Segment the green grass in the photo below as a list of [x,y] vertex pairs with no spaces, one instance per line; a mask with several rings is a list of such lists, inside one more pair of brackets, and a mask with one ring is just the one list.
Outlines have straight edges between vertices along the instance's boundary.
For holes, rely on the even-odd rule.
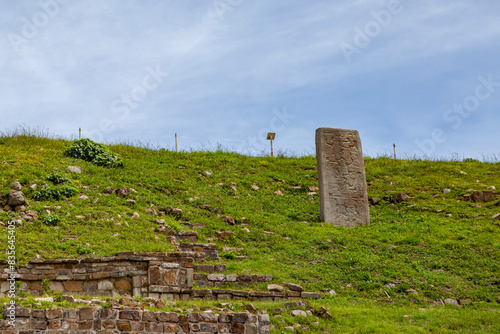
[[[247,257],[239,260],[229,255],[222,259],[228,266],[228,273],[273,274],[275,282],[301,283],[307,291],[337,291],[338,297],[320,302],[348,314],[323,323],[321,328],[326,332],[335,325],[347,332],[371,333],[396,332],[494,332],[499,329],[500,265],[500,221],[490,218],[500,211],[497,201],[474,207],[474,203],[464,201],[463,195],[492,186],[500,190],[500,163],[409,160],[394,161],[387,158],[365,158],[369,197],[379,197],[379,204],[370,208],[371,225],[353,228],[336,227],[319,222],[319,196],[307,194],[317,185],[316,157],[285,158],[250,157],[228,152],[175,152],[112,144],[109,149],[123,158],[124,168],[107,168],[63,155],[69,141],[43,138],[29,133],[0,137],[0,193],[5,204],[9,184],[17,179],[21,182],[31,210],[39,211],[39,219],[33,223],[25,222],[16,230],[18,263],[25,263],[36,256],[51,258],[112,255],[119,251],[173,251],[169,239],[159,232],[155,219],[162,218],[174,229],[182,229],[182,221],[205,223],[205,227],[197,232],[202,242],[216,242],[221,253],[223,247],[244,248],[239,254]],[[28,188],[28,184],[52,185],[47,179],[53,172],[70,180],[63,185],[77,188],[80,194],[59,200],[34,200],[35,191]],[[180,220],[171,216],[153,217],[144,211],[152,207],[158,211],[169,206],[181,208],[185,214]],[[426,313],[428,302],[446,298],[469,301],[468,306],[431,308]],[[127,197],[137,201],[134,205],[126,204],[126,198],[107,193],[107,187],[118,188],[125,186],[138,190]],[[405,203],[391,203],[392,194],[404,192],[414,198]],[[216,240],[216,231],[231,230],[235,235],[223,241]],[[50,222],[55,214],[61,220],[54,226],[47,226],[42,220],[50,212]],[[70,173],[67,165],[83,167],[83,174]],[[232,216],[237,224],[231,227],[223,221],[224,216]],[[14,216],[3,211],[0,221],[6,222]],[[7,245],[7,232],[0,233],[0,242]],[[418,295],[407,295],[406,289],[415,289]],[[138,212],[141,218],[131,219],[133,212]],[[87,195],[90,200],[78,200],[80,195]],[[442,194],[443,187],[451,189],[450,193]],[[209,208],[220,207],[220,214]],[[382,304],[376,300],[384,300],[393,304]],[[0,259],[8,256],[2,251]],[[279,189],[284,196],[275,194]]]

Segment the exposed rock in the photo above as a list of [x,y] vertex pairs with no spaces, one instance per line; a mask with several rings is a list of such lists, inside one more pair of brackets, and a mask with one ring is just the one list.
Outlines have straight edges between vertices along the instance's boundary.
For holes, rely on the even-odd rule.
[[379,200],[377,197],[373,197],[369,198],[369,200],[370,204],[374,205],[378,204]]
[[16,206],[15,209],[16,212],[24,212],[26,209],[27,208],[23,205],[18,205],[20,206]]
[[273,193],[280,196],[283,196],[284,195],[282,191],[280,190],[278,190]]
[[204,173],[208,176],[214,175],[213,174],[213,172],[209,170],[205,170]]
[[89,197],[85,195],[82,195],[77,199],[82,200],[89,200]]
[[305,311],[301,310],[292,310],[290,314],[293,316],[296,316],[307,317],[307,313]]
[[12,189],[9,195],[8,204],[10,206],[16,207],[14,206],[23,205],[25,202],[25,200],[21,191],[13,190]]
[[136,204],[136,201],[132,199],[128,199],[126,200],[127,204],[134,205]]
[[235,225],[235,221],[234,218],[230,217],[231,216],[227,216],[223,218],[223,221],[230,225]]
[[115,190],[114,191],[118,196],[125,197],[131,194],[131,193],[130,189],[126,187],[123,187]]
[[333,289],[328,292],[331,296],[337,296],[336,290],[335,292]]
[[252,184],[251,188],[254,190],[258,190],[261,188],[259,187],[258,186],[254,184],[253,186]]
[[249,303],[246,307],[246,309],[248,312],[256,314],[258,311],[253,304]]
[[444,300],[444,304],[449,305],[454,305],[458,306],[459,304],[457,300],[449,298],[448,298]]
[[405,202],[412,198],[410,196],[406,194],[401,192],[393,195],[393,201],[397,203],[404,202]]
[[217,237],[222,240],[223,240],[228,237],[234,235],[234,233],[230,231],[223,231],[221,232],[217,232]]
[[78,173],[82,173],[82,168],[77,166],[67,166],[68,170],[72,171],[70,172]]
[[302,292],[304,290],[303,287],[297,284],[292,283],[288,283],[287,286],[290,290],[295,291]]
[[178,208],[174,208],[170,206],[165,209],[165,213],[171,215],[179,217],[179,218],[182,217],[183,213],[183,210]]
[[140,215],[136,212],[135,211],[131,217],[132,219],[136,219],[140,218]]
[[306,306],[307,305],[303,302],[298,301],[294,302],[291,302],[285,303],[285,308],[291,309],[292,308],[305,308]]
[[486,189],[494,191],[495,189],[496,191],[496,187],[494,186],[490,186]]
[[472,193],[472,197],[473,201],[478,203],[485,202],[490,202],[495,200],[495,197],[493,192],[491,191],[475,191]]
[[270,284],[267,286],[267,290],[269,291],[282,292],[284,291],[284,287],[280,285],[274,284]]
[[494,214],[492,217],[493,219],[500,220],[500,213],[496,213],[498,214]]
[[145,212],[153,216],[154,217],[158,216],[158,214],[156,210],[151,208],[147,209],[145,209]]
[[17,191],[21,191],[22,189],[22,184],[21,186],[20,182],[16,181],[14,182],[12,182],[9,186],[9,188]]
[[404,292],[406,292],[406,294],[411,295],[416,295],[418,294],[416,290],[412,289],[408,289]]
[[443,194],[447,194],[451,192],[451,190],[447,188],[446,188],[442,190]]
[[30,184],[29,187],[30,189],[35,190],[36,190],[37,186],[37,184]]

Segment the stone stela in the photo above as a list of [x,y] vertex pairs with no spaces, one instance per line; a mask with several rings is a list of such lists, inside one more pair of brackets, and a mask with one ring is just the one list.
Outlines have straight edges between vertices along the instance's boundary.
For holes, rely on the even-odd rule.
[[365,172],[361,142],[358,131],[354,130],[327,128],[318,128],[316,132],[316,148],[320,201],[320,220],[334,225],[349,227],[367,224],[370,222]]

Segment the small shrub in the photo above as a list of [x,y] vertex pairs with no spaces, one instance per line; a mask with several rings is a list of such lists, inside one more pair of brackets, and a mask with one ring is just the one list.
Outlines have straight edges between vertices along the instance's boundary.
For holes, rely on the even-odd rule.
[[48,226],[56,226],[59,222],[60,224],[61,220],[58,216],[50,214],[43,216],[42,221],[43,223]]
[[33,194],[33,198],[36,200],[59,200],[64,197],[68,198],[74,196],[78,191],[74,187],[70,186],[61,186],[57,187],[53,186],[48,186],[38,191]]
[[78,244],[76,250],[79,255],[86,255],[91,254],[93,253],[93,249],[88,245],[84,245]]
[[70,180],[66,177],[60,174],[56,173],[51,173],[47,178],[47,180],[52,182],[55,184],[59,184],[64,183],[69,181]]
[[221,255],[224,259],[231,260],[235,259],[236,258],[236,254],[232,251],[227,251],[229,252],[222,253],[222,255]]
[[108,150],[105,146],[99,143],[96,143],[89,139],[81,139],[79,140],[75,140],[72,145],[67,148],[64,153],[67,156],[91,162],[95,165],[113,168],[114,167],[123,167],[123,163],[121,158],[116,155]]
[[50,280],[48,279],[43,279],[42,282],[42,291],[46,294],[50,294],[51,290],[50,289]]
[[467,158],[463,159],[463,162],[469,163],[472,162],[479,162],[481,161],[471,158]]

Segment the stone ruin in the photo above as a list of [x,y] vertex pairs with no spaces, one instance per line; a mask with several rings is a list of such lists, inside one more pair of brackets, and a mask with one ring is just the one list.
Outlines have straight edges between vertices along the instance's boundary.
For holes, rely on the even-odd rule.
[[361,143],[358,131],[354,130],[327,128],[318,128],[316,132],[316,151],[320,200],[320,220],[335,225],[348,227],[369,224],[370,220],[364,164]]

